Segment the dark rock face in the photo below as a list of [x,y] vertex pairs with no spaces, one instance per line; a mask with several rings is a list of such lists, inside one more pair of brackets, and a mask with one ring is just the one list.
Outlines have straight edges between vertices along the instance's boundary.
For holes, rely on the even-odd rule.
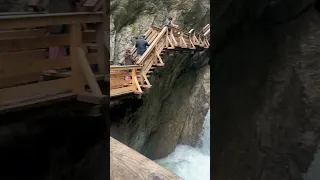
[[[151,79],[152,88],[147,93],[143,100],[143,105],[136,113],[132,124],[131,133],[129,137],[129,146],[142,153],[152,159],[157,159],[165,157],[173,151],[178,143],[186,144],[195,146],[199,140],[199,135],[202,131],[202,124],[208,109],[203,106],[210,103],[210,70],[208,65],[200,66],[197,70],[190,61],[194,59],[189,55],[178,54],[174,56],[166,56],[164,59],[165,67],[161,68],[157,68]],[[203,64],[206,64],[208,58],[204,58]]]
[[[101,159],[107,159],[107,146],[108,135],[104,134],[106,131],[106,120],[102,118],[91,118],[81,115],[75,116],[70,114],[71,108],[67,105],[66,112],[61,114],[35,118],[35,115],[25,114],[21,115],[19,120],[17,116],[22,112],[16,113],[14,119],[7,115],[0,117],[1,121],[0,132],[0,164],[1,168],[0,179],[7,180],[26,178],[26,179],[53,180],[72,179],[76,180],[85,179],[107,179],[106,165],[107,161]],[[50,105],[49,110],[58,112],[62,109],[55,109]],[[46,108],[38,109],[37,114],[41,114],[42,110],[44,113]],[[63,103],[58,105],[64,107]],[[69,106],[76,106],[76,104],[72,104]],[[4,122],[7,120],[6,125]]]
[[302,173],[306,172],[312,160],[319,139],[320,117],[320,78],[319,74],[320,64],[320,13],[313,8],[313,1],[276,1],[266,6],[259,21],[241,24],[236,31],[233,31],[228,43],[213,56],[211,60],[213,79],[212,105],[213,151],[213,179],[222,180],[245,180],[249,179],[266,180],[272,179],[291,180],[302,180]]
[[14,11],[12,12],[24,11],[22,10],[26,7],[27,1],[28,0],[0,0],[0,12],[7,12]]

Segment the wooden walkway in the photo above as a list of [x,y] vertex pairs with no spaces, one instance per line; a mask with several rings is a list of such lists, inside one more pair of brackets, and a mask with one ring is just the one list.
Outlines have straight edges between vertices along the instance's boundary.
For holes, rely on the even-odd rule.
[[116,140],[110,137],[110,179],[113,180],[168,180],[183,180],[179,177],[161,166],[137,152],[133,150]]
[[[101,83],[109,73],[107,66],[109,60],[105,54],[106,50],[104,42],[96,43],[102,40],[101,33],[103,36],[103,22],[104,16],[103,12],[78,12],[75,13],[35,14],[10,15],[0,16],[0,113],[9,111],[13,109],[35,105],[54,100],[72,97],[84,102],[96,104],[104,103],[109,93],[101,91]],[[46,33],[46,27],[55,25],[68,25],[69,33],[51,35]],[[66,54],[54,59],[50,59],[48,49],[52,47],[64,47],[70,50]],[[82,29],[81,24],[91,23],[96,29],[96,31],[87,31]],[[86,50],[82,47],[87,43],[94,43],[98,44],[94,50]]]
[[[151,26],[149,30],[145,33],[146,39],[149,42],[150,46],[140,59],[137,58],[136,48],[134,46],[131,50],[131,54],[135,61],[135,65],[131,66],[110,66],[110,96],[115,97],[128,94],[141,94],[144,88],[151,88],[151,84],[149,78],[156,67],[161,67],[165,65],[162,59],[164,54],[167,52],[172,53],[193,53],[197,51],[202,51],[207,48],[209,48],[210,34],[210,25],[208,24],[203,28],[201,32],[197,32],[192,29],[188,32],[184,32],[183,30],[176,28],[167,26],[162,28]],[[168,33],[170,28],[172,33]]]

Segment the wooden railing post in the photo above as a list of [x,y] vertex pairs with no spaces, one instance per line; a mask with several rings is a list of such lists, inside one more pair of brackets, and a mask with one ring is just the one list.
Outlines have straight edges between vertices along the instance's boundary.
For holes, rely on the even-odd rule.
[[132,85],[134,93],[139,94],[143,93],[142,92],[142,90],[137,79],[136,69],[132,69]]
[[82,73],[81,68],[79,60],[79,56],[77,50],[78,47],[82,47],[83,42],[82,41],[82,36],[81,25],[79,24],[71,24],[70,27],[70,46],[71,66],[71,70],[72,76],[71,74],[73,86],[73,92],[76,93],[80,93],[84,92],[84,86],[85,84],[83,72]]

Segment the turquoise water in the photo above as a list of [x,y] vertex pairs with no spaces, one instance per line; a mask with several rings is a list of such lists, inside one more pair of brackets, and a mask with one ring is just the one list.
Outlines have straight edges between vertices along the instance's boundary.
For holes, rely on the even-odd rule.
[[198,147],[194,147],[183,145],[178,145],[174,151],[167,157],[156,161],[157,163],[166,168],[172,172],[176,174],[185,180],[210,180],[210,109],[205,118],[203,126],[203,130],[200,141]]
[[313,162],[312,163],[308,170],[308,171],[304,176],[304,180],[320,180],[320,144],[318,149],[319,150],[315,153]]

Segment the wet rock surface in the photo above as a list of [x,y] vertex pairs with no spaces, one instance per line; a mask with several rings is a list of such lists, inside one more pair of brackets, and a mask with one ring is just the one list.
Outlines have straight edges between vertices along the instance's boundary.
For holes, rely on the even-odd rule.
[[[281,17],[277,15],[281,20],[277,21],[271,18],[252,24],[250,29],[243,29],[234,34],[233,39],[214,58],[212,71],[213,75],[212,110],[213,163],[214,168],[213,179],[229,180],[245,180],[249,179],[266,180],[272,179],[293,180],[303,179],[302,174],[306,172],[313,158],[319,138],[320,119],[319,115],[320,105],[320,93],[319,89],[320,81],[319,71],[320,67],[319,55],[320,51],[320,13],[315,10],[310,1],[289,3],[301,3],[305,5],[300,8],[294,9],[298,6],[293,4],[290,13]],[[289,21],[288,17],[295,17]],[[306,11],[303,7],[309,7]]]

